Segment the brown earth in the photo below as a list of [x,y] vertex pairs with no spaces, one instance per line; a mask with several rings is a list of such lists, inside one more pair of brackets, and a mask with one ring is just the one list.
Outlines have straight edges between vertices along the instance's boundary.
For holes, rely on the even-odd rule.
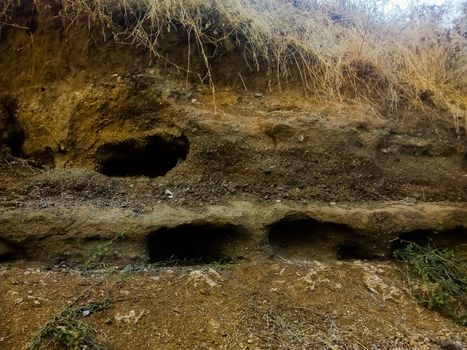
[[[7,27],[0,38],[0,125],[2,150],[0,158],[0,349],[22,349],[40,326],[85,290],[79,304],[108,298],[114,302],[111,308],[83,319],[94,326],[108,349],[437,349],[444,340],[467,345],[465,328],[421,307],[405,290],[396,264],[390,260],[398,238],[419,241],[430,237],[440,246],[454,247],[463,255],[467,249],[467,148],[464,128],[457,129],[442,111],[430,119],[419,111],[381,111],[356,103],[324,102],[317,96],[307,96],[292,82],[282,90],[263,73],[249,74],[235,52],[213,66],[217,94],[194,78],[155,60],[143,50],[103,40],[99,31],[75,24],[67,33],[50,14],[55,12],[52,6],[34,14],[35,32]],[[161,50],[180,52],[181,62],[188,54],[182,36],[168,36]],[[96,259],[101,272],[79,272],[85,262],[109,240],[113,245]],[[147,258],[151,263],[195,265],[163,267],[146,266]],[[115,315],[131,315],[117,321]]]
[[465,329],[440,316],[421,307],[404,289],[400,282],[397,269],[390,263],[315,261],[293,262],[289,260],[273,259],[252,264],[244,263],[223,267],[186,267],[158,268],[136,272],[92,272],[84,275],[73,271],[57,269],[50,271],[12,267],[3,267],[0,272],[2,277],[1,290],[3,296],[0,341],[4,349],[19,349],[31,340],[31,335],[57,312],[82,295],[77,302],[79,306],[110,299],[114,303],[110,308],[81,319],[95,328],[105,348],[114,349],[437,349],[448,341],[462,345],[467,341]]

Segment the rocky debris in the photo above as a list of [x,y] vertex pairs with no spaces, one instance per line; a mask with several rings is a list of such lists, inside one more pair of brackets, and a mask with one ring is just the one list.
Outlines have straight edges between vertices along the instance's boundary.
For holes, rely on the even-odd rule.
[[367,289],[371,292],[382,297],[383,300],[393,300],[395,301],[400,299],[402,295],[402,291],[398,288],[393,285],[388,285],[383,279],[380,275],[385,272],[380,268],[371,264],[359,261],[355,261],[354,264],[359,267],[363,270],[363,282]]
[[191,272],[190,272],[188,280],[194,282],[194,287],[198,287],[200,283],[202,283],[206,284],[210,287],[217,287],[222,280],[222,278],[218,272],[211,268],[208,268],[207,271],[195,270]]
[[137,324],[138,322],[141,318],[145,314],[146,310],[142,310],[139,314],[135,310],[131,310],[126,314],[117,313],[114,318],[118,322],[128,323],[133,324]]

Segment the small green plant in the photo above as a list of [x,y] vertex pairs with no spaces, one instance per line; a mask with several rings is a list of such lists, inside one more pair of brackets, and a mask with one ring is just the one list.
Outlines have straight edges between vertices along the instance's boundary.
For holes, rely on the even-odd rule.
[[403,261],[407,267],[407,277],[411,291],[420,301],[424,305],[428,308],[437,310],[452,317],[461,324],[467,325],[467,315],[465,310],[467,297],[467,265],[465,261],[460,260],[452,249],[440,249],[431,245],[423,246],[411,242],[407,242],[408,244],[401,248],[395,251],[394,255],[399,260]]
[[34,350],[39,349],[41,345],[49,341],[68,350],[79,350],[83,349],[94,350],[101,349],[97,337],[96,331],[86,324],[80,321],[78,317],[86,316],[110,308],[112,304],[111,300],[105,300],[101,302],[95,302],[79,307],[74,307],[71,305],[61,311],[39,329],[31,342],[26,348],[26,350]]
[[87,271],[97,267],[101,264],[102,260],[112,247],[113,247],[114,243],[118,242],[124,239],[127,233],[126,231],[122,231],[117,234],[114,238],[98,245],[93,252],[85,261],[82,266],[82,270]]

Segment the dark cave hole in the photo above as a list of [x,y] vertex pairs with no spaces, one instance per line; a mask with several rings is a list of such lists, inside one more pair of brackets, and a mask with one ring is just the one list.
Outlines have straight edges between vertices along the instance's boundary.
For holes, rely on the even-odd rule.
[[17,119],[16,114],[18,103],[17,99],[9,95],[4,95],[0,97],[0,146],[5,145],[11,155],[18,157],[22,157],[22,148],[25,137],[24,132]]
[[372,252],[368,250],[363,243],[365,239],[359,235],[354,229],[342,224],[327,222],[321,222],[317,220],[309,218],[286,218],[273,224],[269,228],[269,232],[268,239],[275,255],[287,258],[309,259],[322,258],[353,259],[358,259],[373,258]]
[[442,230],[415,230],[400,235],[397,239],[392,242],[392,249],[393,255],[396,250],[402,249],[413,243],[423,246],[427,246],[430,245],[437,248],[447,248],[460,249],[467,252],[467,228],[465,227],[459,226],[452,229]]
[[8,262],[21,259],[26,257],[25,251],[25,247],[24,247],[20,244],[0,239],[0,262]]
[[183,135],[179,137],[171,137],[151,136],[142,140],[132,139],[116,143],[108,144],[101,146],[96,153],[99,160],[99,169],[102,174],[109,176],[121,177],[130,176],[144,176],[153,177],[162,176],[175,167],[180,160],[185,160],[189,151],[189,143],[187,138]]
[[147,250],[150,263],[162,263],[170,265],[191,265],[209,263],[229,263],[237,261],[243,258],[242,253],[244,249],[243,245],[245,232],[241,227],[231,224],[220,225],[201,223],[199,224],[186,224],[171,228],[160,228],[149,234],[147,238]]

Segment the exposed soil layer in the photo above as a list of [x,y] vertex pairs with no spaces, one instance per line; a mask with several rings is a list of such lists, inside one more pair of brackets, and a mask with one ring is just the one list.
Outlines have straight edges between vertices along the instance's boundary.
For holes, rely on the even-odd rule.
[[[150,56],[146,51],[103,40],[101,33],[78,22],[68,34],[51,14],[57,11],[52,4],[38,12],[23,14],[30,29],[6,28],[0,40],[0,349],[22,349],[40,325],[81,294],[83,303],[109,298],[114,303],[111,309],[82,318],[96,328],[105,349],[437,349],[443,344],[466,345],[465,329],[439,315],[421,308],[405,289],[391,254],[408,241],[453,248],[467,258],[467,150],[464,126],[455,126],[442,110],[435,119],[415,110],[380,111],[365,105],[340,101],[324,103],[316,96],[306,96],[291,80],[288,89],[279,89],[265,74],[247,72],[236,51],[224,57],[223,65],[212,64],[216,95],[209,87]],[[168,36],[160,51],[173,50],[173,56],[188,57],[187,37]],[[242,70],[242,85],[236,80]]]
[[[467,198],[467,180],[465,169],[466,140],[464,126],[455,124],[440,110],[435,119],[415,110],[379,111],[362,104],[340,102],[324,103],[316,96],[304,97],[302,90],[291,81],[287,90],[274,86],[262,72],[243,74],[247,90],[225,77],[227,73],[245,70],[241,56],[223,57],[224,65],[212,65],[217,91],[213,97],[211,89],[162,62],[154,61],[147,52],[103,39],[100,28],[88,29],[88,24],[74,23],[67,35],[51,17],[56,8],[49,6],[34,14],[36,24],[33,41],[27,31],[10,27],[2,32],[0,44],[0,89],[3,100],[16,101],[14,111],[6,113],[17,121],[10,128],[23,130],[24,140],[15,151],[44,168],[57,170],[32,176],[1,162],[3,178],[0,187],[6,195],[1,198],[3,206],[37,205],[36,197],[66,204],[80,202],[84,196],[106,207],[145,207],[149,210],[156,201],[175,201],[181,205],[218,203],[240,197],[258,201],[288,200],[293,201],[359,202],[397,200],[465,202]],[[174,32],[159,49],[180,51],[180,57],[187,57],[188,44],[181,38],[173,38]],[[138,179],[99,177],[95,171],[112,176],[138,176]],[[83,182],[96,193],[82,193]],[[175,194],[173,199],[166,196],[165,188]]]
[[102,244],[113,240],[113,254],[106,256],[106,262],[116,264],[144,259],[154,262],[172,260],[192,263],[226,259],[235,261],[241,258],[252,260],[274,255],[286,258],[313,259],[392,259],[393,249],[405,241],[428,242],[431,236],[436,246],[457,248],[462,255],[466,254],[467,233],[465,227],[467,220],[467,209],[464,205],[452,204],[374,203],[370,205],[313,203],[308,205],[278,203],[271,205],[242,201],[190,209],[161,203],[153,207],[153,211],[146,213],[128,209],[102,208],[90,205],[36,209],[30,207],[2,210],[0,220],[0,234],[5,247],[0,254],[4,260],[18,260],[22,264],[27,263],[26,259],[50,266],[60,262],[72,266],[80,265]]

